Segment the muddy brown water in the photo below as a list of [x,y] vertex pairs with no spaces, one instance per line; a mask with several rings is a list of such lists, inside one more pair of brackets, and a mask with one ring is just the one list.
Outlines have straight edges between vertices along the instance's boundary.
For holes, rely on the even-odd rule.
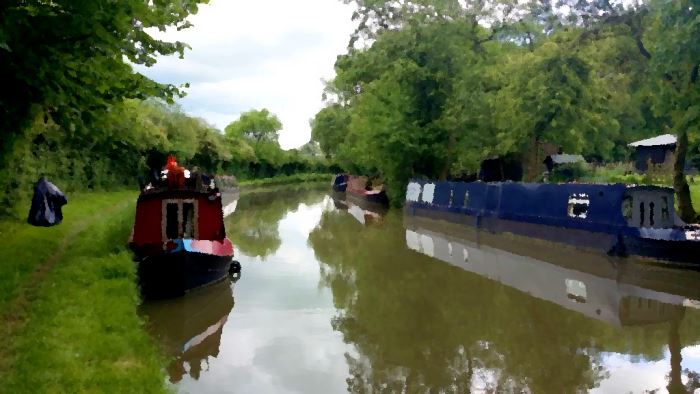
[[700,385],[700,273],[671,269],[590,253],[528,239],[485,234],[437,222],[404,218],[401,211],[378,212],[322,190],[286,188],[241,194],[234,211],[226,220],[226,227],[242,266],[242,276],[192,292],[183,298],[146,303],[142,309],[152,333],[173,359],[167,369],[168,379],[176,391],[196,393],[283,393],[404,392],[409,393],[524,392],[547,393],[586,392],[691,392]]

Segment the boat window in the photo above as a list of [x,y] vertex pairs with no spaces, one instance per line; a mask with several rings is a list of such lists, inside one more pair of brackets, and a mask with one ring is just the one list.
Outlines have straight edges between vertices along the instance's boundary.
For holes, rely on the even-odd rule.
[[422,188],[420,184],[413,182],[412,182],[408,184],[406,198],[409,201],[418,202],[422,192]]
[[640,222],[639,227],[644,226],[644,217],[645,215],[644,202],[640,202],[640,206],[639,204],[640,210]]
[[183,203],[183,221],[182,225],[183,231],[183,238],[194,238],[194,203]]
[[469,193],[468,189],[465,193],[465,195],[463,205],[464,208],[467,208],[469,200]]
[[568,202],[568,216],[574,218],[586,218],[590,203],[589,196],[584,193],[576,193],[571,195],[570,196]]
[[654,227],[654,204],[655,206],[654,202],[650,202],[649,205],[649,222],[650,226]]
[[622,204],[622,212],[625,219],[629,221],[632,219],[633,215],[633,200],[632,196],[629,196],[629,195],[624,197]]
[[179,238],[179,231],[178,208],[178,203],[168,203],[166,206],[166,235],[167,239],[175,239]]
[[432,204],[433,203],[435,187],[435,184],[430,183],[423,186],[422,201],[428,203]]
[[670,217],[669,212],[669,200],[667,196],[662,196],[661,199],[662,204],[661,207],[661,217],[663,221],[667,221]]

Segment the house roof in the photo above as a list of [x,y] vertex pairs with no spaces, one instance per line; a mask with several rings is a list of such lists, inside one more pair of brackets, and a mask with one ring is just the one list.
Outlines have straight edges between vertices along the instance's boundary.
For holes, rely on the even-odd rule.
[[659,136],[638,141],[628,144],[628,145],[632,147],[645,146],[654,146],[671,145],[676,144],[677,139],[675,135],[669,134],[665,134]]
[[562,164],[580,162],[584,162],[585,160],[583,156],[582,155],[572,154],[555,154],[550,156],[552,159],[553,163],[558,164]]

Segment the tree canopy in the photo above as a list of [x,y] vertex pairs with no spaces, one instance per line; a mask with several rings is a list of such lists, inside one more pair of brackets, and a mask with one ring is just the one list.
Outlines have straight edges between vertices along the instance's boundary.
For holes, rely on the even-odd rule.
[[347,170],[380,175],[386,180],[393,202],[400,202],[408,177],[448,178],[477,173],[481,161],[496,156],[516,158],[524,163],[526,181],[538,178],[544,147],[553,146],[598,161],[627,161],[631,155],[627,143],[671,131],[682,137],[688,131],[689,152],[698,152],[695,103],[699,37],[693,19],[699,8],[694,1],[669,2],[659,0],[637,3],[618,1],[514,1],[462,2],[455,0],[385,1],[379,0],[344,0],[357,6],[354,18],[360,22],[346,54],[339,56],[335,64],[336,77],[328,82],[323,95],[327,104],[312,121],[312,136],[327,156]]
[[157,97],[167,100],[182,94],[178,87],[153,81],[132,69],[131,64],[154,65],[157,55],[183,54],[187,44],[180,42],[169,42],[153,38],[152,29],[163,30],[170,27],[180,30],[191,26],[185,17],[197,12],[198,5],[208,0],[189,0],[144,2],[140,0],[75,2],[68,0],[47,1],[33,0],[23,1],[11,0],[0,4],[0,72],[5,78],[4,88],[0,94],[0,130],[6,143],[10,135],[20,133],[22,125],[34,119],[30,110],[35,109],[67,129],[73,129],[92,119],[111,104],[125,98],[140,98]]

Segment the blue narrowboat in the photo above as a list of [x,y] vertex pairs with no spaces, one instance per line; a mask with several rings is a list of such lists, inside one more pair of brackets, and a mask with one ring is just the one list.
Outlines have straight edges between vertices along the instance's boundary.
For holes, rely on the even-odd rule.
[[438,182],[414,180],[407,185],[405,212],[408,215],[448,221],[496,233],[507,233],[546,240],[588,249],[598,250],[617,255],[631,255],[671,261],[679,264],[700,265],[700,227],[683,223],[675,213],[673,189],[654,186],[630,186],[622,184],[557,184],[502,182],[489,183],[479,182]]

